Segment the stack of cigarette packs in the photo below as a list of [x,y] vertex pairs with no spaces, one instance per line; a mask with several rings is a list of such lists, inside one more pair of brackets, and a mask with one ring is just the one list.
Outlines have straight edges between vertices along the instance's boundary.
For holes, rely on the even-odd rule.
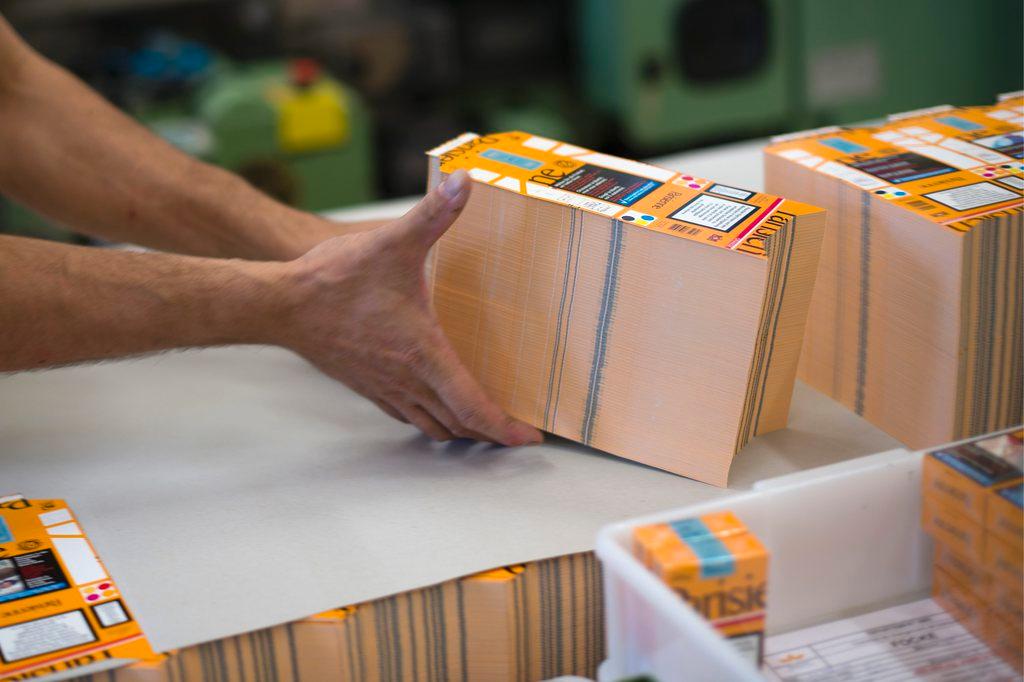
[[1022,671],[1024,615],[1022,611],[1024,517],[1022,512],[1024,441],[1024,431],[1015,431],[937,449],[924,455],[922,472],[923,498],[922,521],[924,530],[933,538],[935,545],[932,592],[934,597],[967,628],[1009,663]]
[[1024,240],[1024,97],[1008,95],[992,106],[936,108],[892,116],[886,124],[872,127],[830,128],[783,136],[765,150],[766,191],[826,207],[828,218],[798,377],[833,398],[916,450],[1012,427],[1022,422],[1024,317],[1022,313],[1022,244]]
[[537,427],[608,452],[723,487],[734,455],[755,435],[785,427],[826,218],[819,208],[520,132],[483,135],[467,133],[430,151],[430,185],[435,186],[456,170],[466,170],[475,183],[467,208],[433,249],[431,286],[436,313],[457,354],[488,392],[510,414]]
[[416,680],[427,682],[523,682],[572,675],[594,678],[604,654],[600,566],[592,553],[582,553],[497,569],[365,603],[332,610],[295,622],[173,651],[156,658],[95,676],[86,682],[246,682],[265,679],[280,682],[319,682]]

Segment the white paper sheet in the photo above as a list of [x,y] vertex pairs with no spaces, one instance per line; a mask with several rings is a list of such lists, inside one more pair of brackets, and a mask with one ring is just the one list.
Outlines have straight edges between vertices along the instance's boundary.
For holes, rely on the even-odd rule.
[[773,637],[766,640],[764,673],[768,679],[780,682],[825,682],[851,680],[883,680],[890,682],[909,680],[1011,680],[1019,678],[1013,670],[930,598]]
[[[503,449],[481,445],[431,443],[283,350],[248,347],[171,353],[147,358],[0,377],[0,492],[67,499],[157,650],[178,647],[296,619],[331,607],[368,600],[501,565],[590,549],[598,527],[613,521],[723,495],[725,491],[560,441],[523,449]],[[737,457],[731,485],[745,489],[756,480],[895,447],[895,442],[831,400],[798,385],[789,429],[758,438]]]

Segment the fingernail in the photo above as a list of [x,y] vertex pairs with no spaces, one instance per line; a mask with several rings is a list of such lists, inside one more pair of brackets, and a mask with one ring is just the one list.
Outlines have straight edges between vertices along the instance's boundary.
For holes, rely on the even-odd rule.
[[457,198],[467,187],[469,179],[468,175],[465,170],[459,169],[449,176],[440,186],[441,192],[450,200]]
[[519,423],[514,428],[510,445],[514,445],[518,446],[523,445],[538,444],[543,442],[543,435],[536,429],[524,423]]

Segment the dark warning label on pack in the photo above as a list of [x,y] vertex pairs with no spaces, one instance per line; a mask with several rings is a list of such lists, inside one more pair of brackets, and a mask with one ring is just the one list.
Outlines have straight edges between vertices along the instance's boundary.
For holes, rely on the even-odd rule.
[[646,178],[589,164],[585,164],[554,184],[553,187],[625,206],[631,206],[637,201],[659,187],[662,183]]
[[849,163],[848,165],[892,184],[896,184],[922,179],[955,171],[955,169],[932,159],[910,152],[906,152],[893,155]]
[[1024,133],[1007,133],[971,140],[975,144],[979,144],[1003,154],[1019,159],[1024,158]]
[[33,596],[47,592],[64,589],[69,586],[66,578],[51,550],[47,549],[16,556],[0,559],[0,603]]

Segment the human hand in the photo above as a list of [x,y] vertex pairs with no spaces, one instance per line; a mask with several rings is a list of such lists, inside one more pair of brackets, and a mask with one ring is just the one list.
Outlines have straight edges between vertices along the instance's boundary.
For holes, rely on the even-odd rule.
[[393,221],[378,219],[355,221],[341,221],[329,219],[313,213],[289,209],[290,213],[274,226],[280,232],[273,240],[273,246],[259,253],[259,259],[287,261],[301,257],[320,244],[335,237],[373,230],[388,224]]
[[468,199],[471,183],[464,171],[458,171],[427,195],[403,217],[378,228],[328,239],[286,266],[296,291],[291,318],[280,324],[282,337],[276,342],[303,355],[316,367],[369,399],[392,417],[413,424],[435,440],[464,437],[513,445],[541,442],[540,431],[507,415],[486,394],[461,363],[431,309],[423,265],[429,249],[458,216]]

